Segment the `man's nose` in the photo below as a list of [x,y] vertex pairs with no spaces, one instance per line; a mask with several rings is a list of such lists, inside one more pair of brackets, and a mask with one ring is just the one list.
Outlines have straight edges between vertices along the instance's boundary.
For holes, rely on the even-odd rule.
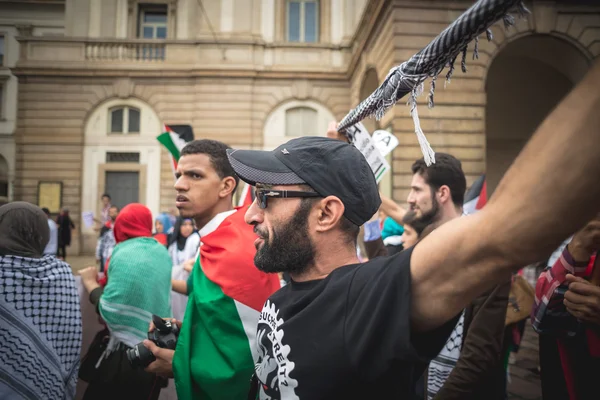
[[177,191],[186,191],[189,189],[185,179],[183,175],[176,180],[174,187]]
[[264,214],[263,210],[259,207],[256,198],[248,209],[245,215],[245,222],[251,225],[255,225],[263,222],[264,218]]

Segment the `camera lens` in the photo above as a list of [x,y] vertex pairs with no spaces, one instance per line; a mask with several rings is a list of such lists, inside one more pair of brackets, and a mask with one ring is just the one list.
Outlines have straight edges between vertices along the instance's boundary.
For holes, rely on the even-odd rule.
[[138,343],[132,348],[127,350],[126,353],[128,359],[133,368],[145,368],[156,359],[150,350],[147,349],[142,343]]

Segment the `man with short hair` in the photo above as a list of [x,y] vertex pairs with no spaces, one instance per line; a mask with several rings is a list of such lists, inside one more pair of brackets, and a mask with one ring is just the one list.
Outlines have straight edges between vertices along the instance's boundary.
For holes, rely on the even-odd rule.
[[[410,398],[414,393],[415,378],[423,372],[424,363],[438,354],[465,307],[480,294],[509,279],[513,271],[548,256],[562,240],[579,228],[598,211],[600,160],[594,144],[600,143],[600,89],[600,61],[542,124],[508,171],[484,209],[474,215],[457,218],[439,227],[412,248],[390,257],[381,257],[359,264],[355,246],[358,227],[374,215],[380,204],[376,181],[366,160],[355,147],[333,139],[309,137],[293,139],[272,151],[228,150],[230,161],[240,179],[256,186],[256,199],[246,213],[246,220],[257,232],[255,264],[259,269],[271,272],[289,272],[292,280],[265,303],[258,322],[257,349],[259,355],[253,387],[261,399],[319,399]],[[570,190],[556,192],[556,181]]]
[[436,222],[446,222],[462,215],[462,210],[466,188],[466,180],[460,161],[450,154],[437,152],[435,164],[427,166],[423,158],[414,162],[411,168],[413,175],[410,192],[407,201],[411,210],[415,212],[417,219],[427,225]]
[[[501,355],[507,302],[510,289],[510,279],[478,297],[465,308],[441,352],[431,362],[424,376],[424,382],[420,380],[416,391],[419,396],[424,389],[423,398],[457,399],[480,398],[504,400],[506,383]],[[462,215],[466,185],[466,180],[460,161],[450,154],[437,152],[435,164],[427,166],[423,158],[418,160],[411,167],[413,174],[410,193],[407,200],[418,221],[428,226],[433,225],[439,226]]]
[[226,151],[229,147],[223,143],[212,140],[196,140],[189,143],[182,149],[176,172],[176,205],[182,218],[193,218],[199,230],[201,244],[198,257],[187,283],[188,303],[175,351],[159,348],[150,341],[143,342],[157,358],[146,370],[166,376],[174,376],[179,399],[203,398],[222,399],[228,398],[235,399],[245,398],[248,388],[248,382],[254,370],[253,349],[256,337],[256,323],[261,308],[268,297],[280,287],[278,276],[259,271],[254,265],[255,248],[253,244],[256,238],[251,227],[244,222],[244,214],[247,208],[232,208],[232,197],[239,180],[227,158]]
[[42,210],[48,218],[48,225],[50,232],[50,238],[44,250],[44,255],[52,255],[56,256],[58,248],[58,228],[55,222],[51,218],[50,212],[48,208],[44,207]]

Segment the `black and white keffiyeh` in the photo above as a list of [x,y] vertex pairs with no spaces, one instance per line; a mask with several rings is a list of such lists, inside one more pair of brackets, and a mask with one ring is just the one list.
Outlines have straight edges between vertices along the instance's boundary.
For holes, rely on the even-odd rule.
[[82,335],[81,315],[79,297],[74,278],[68,264],[49,255],[42,258],[33,258],[9,255],[0,256],[0,398],[49,399],[71,399],[75,397],[75,389],[77,381]]
[[460,356],[464,338],[464,319],[465,313],[463,309],[462,314],[444,346],[440,352],[430,363],[427,370],[427,400],[432,400],[444,385],[457,363]]
[[522,16],[529,13],[521,0],[479,0],[423,49],[402,64],[391,69],[380,87],[341,120],[337,130],[344,133],[344,131],[367,117],[374,116],[377,120],[381,119],[387,110],[403,97],[410,93],[408,101],[415,126],[415,130],[427,166],[435,162],[435,154],[427,140],[420,126],[417,110],[417,97],[423,92],[423,83],[428,77],[432,78],[428,101],[430,108],[434,106],[434,95],[436,79],[445,67],[450,67],[445,79],[449,81],[453,73],[455,61],[462,53],[461,64],[462,71],[466,73],[466,61],[468,44],[475,39],[475,44],[473,58],[478,58],[478,37],[485,32],[488,40],[492,40],[492,33],[489,27],[502,18],[506,28],[514,24],[514,17],[508,13],[515,12]]

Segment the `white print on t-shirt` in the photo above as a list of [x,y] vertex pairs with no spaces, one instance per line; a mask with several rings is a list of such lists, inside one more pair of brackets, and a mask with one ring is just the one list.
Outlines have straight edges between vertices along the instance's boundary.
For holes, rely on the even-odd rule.
[[284,333],[280,326],[284,323],[283,319],[277,317],[279,312],[274,304],[267,300],[260,314],[258,322],[257,331],[258,361],[255,367],[257,377],[260,383],[260,400],[288,399],[297,400],[300,398],[295,394],[295,389],[298,385],[297,380],[290,378],[290,374],[296,365],[288,359],[290,349],[290,345],[283,345],[283,340]]

